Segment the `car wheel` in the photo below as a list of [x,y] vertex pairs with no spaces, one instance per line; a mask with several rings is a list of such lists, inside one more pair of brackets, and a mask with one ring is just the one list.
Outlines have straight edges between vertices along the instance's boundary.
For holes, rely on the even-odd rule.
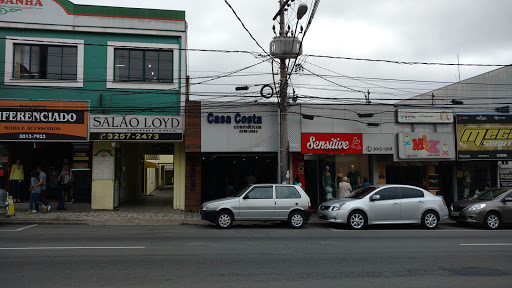
[[423,213],[422,218],[422,226],[426,229],[435,229],[437,226],[439,222],[439,217],[437,213],[434,211],[430,210]]
[[500,218],[498,214],[494,212],[491,212],[487,214],[484,219],[484,226],[486,229],[495,230],[500,228],[501,222]]
[[225,229],[230,228],[233,222],[233,214],[228,211],[222,211],[218,213],[215,220],[215,224],[216,224],[218,228]]
[[294,211],[292,212],[291,212],[288,218],[288,223],[291,228],[298,229],[302,228],[305,224],[305,217],[303,212],[298,211]]
[[349,214],[347,223],[349,228],[355,230],[361,230],[366,228],[368,220],[366,215],[364,212],[360,211],[354,211]]

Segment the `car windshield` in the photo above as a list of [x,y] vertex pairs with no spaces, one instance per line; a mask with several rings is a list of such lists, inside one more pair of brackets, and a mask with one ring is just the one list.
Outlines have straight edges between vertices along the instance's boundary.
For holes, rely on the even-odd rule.
[[480,200],[491,200],[495,199],[504,193],[508,191],[509,191],[509,189],[497,188],[493,188],[495,189],[486,190],[482,191],[477,195],[473,197],[473,199]]
[[248,186],[246,186],[230,197],[239,197],[245,193],[250,187],[253,187],[250,185]]
[[369,186],[361,188],[360,188],[354,191],[350,194],[345,197],[345,198],[360,199],[364,198],[366,196],[373,191],[377,189],[377,187]]

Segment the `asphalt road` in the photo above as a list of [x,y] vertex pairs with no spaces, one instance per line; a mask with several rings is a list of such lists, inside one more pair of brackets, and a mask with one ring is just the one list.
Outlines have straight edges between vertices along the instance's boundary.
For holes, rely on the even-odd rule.
[[26,226],[0,225],[0,258],[3,263],[0,280],[2,287],[370,287],[512,287],[512,229],[508,228],[498,231],[488,231],[475,228],[461,228],[445,225],[434,231],[421,230],[416,226],[377,226],[367,231],[347,231],[341,227],[325,225],[307,225],[303,230],[293,230],[279,224],[265,225],[234,226],[229,230],[219,230],[210,225],[170,226],[126,226],[46,225]]

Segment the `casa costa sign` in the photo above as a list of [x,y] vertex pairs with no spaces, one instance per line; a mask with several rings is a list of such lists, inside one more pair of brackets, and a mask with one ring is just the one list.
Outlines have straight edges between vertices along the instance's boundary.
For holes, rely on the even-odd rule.
[[160,116],[138,115],[90,115],[90,134],[91,140],[95,140],[116,141],[120,140],[129,141],[159,141],[166,140],[181,141],[183,138],[183,121],[182,117],[176,116]]
[[302,148],[301,150],[302,154],[363,154],[362,133],[302,133],[301,138]]

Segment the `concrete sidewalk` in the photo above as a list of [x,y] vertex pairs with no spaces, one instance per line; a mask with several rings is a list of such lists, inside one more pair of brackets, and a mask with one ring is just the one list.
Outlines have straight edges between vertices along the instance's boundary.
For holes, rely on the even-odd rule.
[[66,210],[57,210],[57,203],[52,203],[52,209],[47,213],[43,213],[31,214],[27,214],[29,203],[15,203],[15,216],[8,217],[0,216],[0,223],[4,224],[8,223],[15,224],[74,224],[97,225],[170,225],[193,224],[203,224],[208,222],[201,220],[199,212],[186,212],[174,210],[171,208],[141,206],[123,205],[119,208],[114,210],[92,210],[90,203],[66,203]]

